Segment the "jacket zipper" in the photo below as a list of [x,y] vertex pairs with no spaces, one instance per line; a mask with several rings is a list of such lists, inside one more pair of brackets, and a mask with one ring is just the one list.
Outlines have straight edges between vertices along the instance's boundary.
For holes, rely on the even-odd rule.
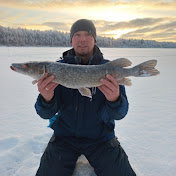
[[76,96],[77,94],[77,101],[75,109],[76,113],[75,127],[75,135],[77,138],[77,131],[78,121],[78,117],[79,103],[79,97],[78,93],[79,93],[78,90]]

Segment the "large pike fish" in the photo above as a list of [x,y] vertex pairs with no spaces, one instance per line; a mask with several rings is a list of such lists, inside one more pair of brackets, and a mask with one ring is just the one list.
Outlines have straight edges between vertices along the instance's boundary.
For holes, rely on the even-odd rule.
[[99,86],[103,83],[100,82],[101,78],[105,78],[108,73],[117,79],[118,84],[122,85],[131,86],[131,80],[127,77],[131,76],[138,77],[146,77],[158,75],[159,71],[154,68],[158,62],[155,60],[149,60],[131,68],[126,68],[132,64],[128,59],[124,58],[120,58],[101,65],[78,65],[68,64],[56,62],[36,62],[17,63],[13,63],[10,67],[13,71],[33,77],[36,80],[32,82],[35,83],[47,72],[50,75],[54,75],[55,78],[53,82],[60,84],[68,88],[78,89],[82,96],[91,97],[91,92],[89,88]]

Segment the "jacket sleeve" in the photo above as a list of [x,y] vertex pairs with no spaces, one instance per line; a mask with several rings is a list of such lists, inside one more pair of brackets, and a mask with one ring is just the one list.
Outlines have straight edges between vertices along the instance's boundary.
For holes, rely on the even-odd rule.
[[58,93],[59,92],[58,87],[57,87],[54,92],[55,92],[54,95],[53,99],[52,99],[49,103],[45,101],[41,94],[40,93],[35,104],[35,108],[37,113],[41,118],[46,119],[51,119],[59,110],[60,105],[59,100],[57,97],[59,96]]
[[114,120],[119,120],[125,117],[128,111],[129,104],[127,98],[125,90],[125,87],[120,85],[120,95],[119,99],[115,102],[111,102],[107,101],[106,102],[104,106],[101,111],[101,116],[103,121],[106,123],[109,121]]

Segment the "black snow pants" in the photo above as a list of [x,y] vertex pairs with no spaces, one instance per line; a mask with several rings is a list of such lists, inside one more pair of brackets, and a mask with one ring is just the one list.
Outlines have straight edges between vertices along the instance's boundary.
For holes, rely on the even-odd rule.
[[99,142],[88,146],[79,142],[81,141],[72,143],[67,140],[63,139],[58,139],[53,135],[49,142],[47,147],[41,159],[39,168],[35,176],[72,176],[78,157],[82,154],[86,157],[90,164],[94,169],[97,176],[137,176],[131,167],[129,162],[128,157],[121,146],[118,140],[114,138],[108,141],[103,142]]

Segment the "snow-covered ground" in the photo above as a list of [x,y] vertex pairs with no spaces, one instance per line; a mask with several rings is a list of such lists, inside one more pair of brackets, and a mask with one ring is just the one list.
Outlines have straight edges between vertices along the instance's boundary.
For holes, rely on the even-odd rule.
[[[161,72],[160,76],[147,78],[132,78],[132,87],[126,87],[126,91],[129,99],[130,107],[129,112],[123,120],[116,122],[116,134],[126,152],[133,167],[140,176],[174,176],[176,172],[176,132],[175,128],[176,124],[176,81],[175,77],[176,73],[176,49],[119,49],[101,48],[105,58],[112,60],[121,57],[125,57],[131,60],[134,65],[150,59],[158,59],[157,69]],[[53,131],[48,126],[48,121],[40,118],[35,112],[34,105],[38,94],[37,87],[31,84],[32,80],[31,78],[12,72],[9,68],[10,64],[14,62],[22,62],[32,60],[47,60],[54,61],[60,57],[62,52],[69,48],[55,48],[45,47],[41,48],[33,47],[0,47],[0,79],[1,83],[0,100],[0,176],[34,176],[38,167],[41,156]],[[83,158],[77,166],[79,171],[75,175],[80,175],[84,176],[93,175],[89,164],[84,167],[85,159]]]

